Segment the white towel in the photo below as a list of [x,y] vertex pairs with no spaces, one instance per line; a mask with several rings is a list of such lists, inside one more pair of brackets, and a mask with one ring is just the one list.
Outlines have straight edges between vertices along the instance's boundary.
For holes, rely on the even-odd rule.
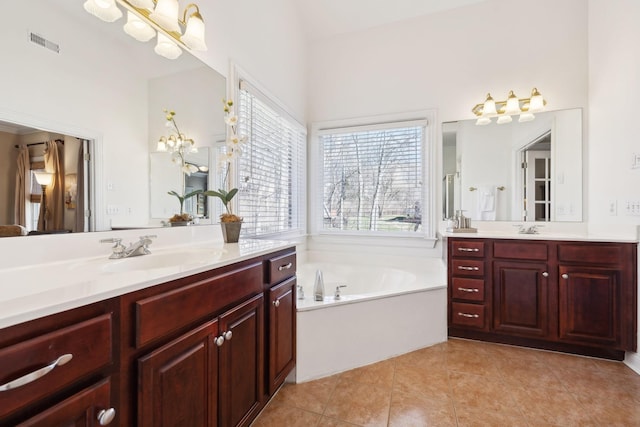
[[479,186],[477,190],[477,211],[479,220],[495,220],[496,216],[496,188],[495,184],[490,186]]

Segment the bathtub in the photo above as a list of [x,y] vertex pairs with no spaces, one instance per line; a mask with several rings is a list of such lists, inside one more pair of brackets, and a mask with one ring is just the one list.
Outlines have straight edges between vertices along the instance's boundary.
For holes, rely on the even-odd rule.
[[[384,267],[381,260],[365,259],[355,262],[350,258],[348,263],[339,260],[303,261],[297,266],[298,286],[302,287],[303,299],[297,299],[297,362],[294,381],[304,382],[363,366],[445,341],[447,336],[446,304],[446,267],[440,259],[433,258],[402,266],[384,261],[394,267]],[[313,292],[315,273],[319,269],[323,272],[325,291],[324,301],[315,301]],[[345,285],[340,291],[340,299],[335,298],[335,287]]]

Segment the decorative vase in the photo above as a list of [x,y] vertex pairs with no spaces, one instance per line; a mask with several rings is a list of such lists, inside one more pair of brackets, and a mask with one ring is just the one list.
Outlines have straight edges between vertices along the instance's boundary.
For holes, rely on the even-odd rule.
[[221,222],[221,227],[224,240],[225,243],[236,243],[238,242],[242,224],[242,222]]

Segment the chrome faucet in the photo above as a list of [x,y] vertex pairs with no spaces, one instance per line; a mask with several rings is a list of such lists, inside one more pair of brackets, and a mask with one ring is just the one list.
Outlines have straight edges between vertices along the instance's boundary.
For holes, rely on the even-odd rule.
[[338,285],[335,290],[334,299],[337,300],[341,298],[341,293],[340,289],[343,288],[347,287],[347,285]]
[[519,228],[518,234],[538,234],[539,232],[538,227],[542,227],[537,225],[532,225],[527,227],[527,226],[523,224],[518,226]]
[[109,259],[119,259],[150,254],[151,253],[148,247],[152,242],[152,239],[158,237],[155,235],[146,235],[140,237],[139,241],[132,243],[131,242],[127,248],[122,243],[122,238],[115,238],[101,239],[99,243],[114,243],[112,249],[112,253],[109,257]]

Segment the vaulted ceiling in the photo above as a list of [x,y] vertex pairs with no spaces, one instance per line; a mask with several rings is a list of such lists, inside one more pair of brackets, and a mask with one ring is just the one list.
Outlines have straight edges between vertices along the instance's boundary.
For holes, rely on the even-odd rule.
[[311,40],[316,40],[340,34],[358,31],[390,23],[421,16],[428,14],[478,3],[487,0],[292,0],[299,13],[306,32]]

